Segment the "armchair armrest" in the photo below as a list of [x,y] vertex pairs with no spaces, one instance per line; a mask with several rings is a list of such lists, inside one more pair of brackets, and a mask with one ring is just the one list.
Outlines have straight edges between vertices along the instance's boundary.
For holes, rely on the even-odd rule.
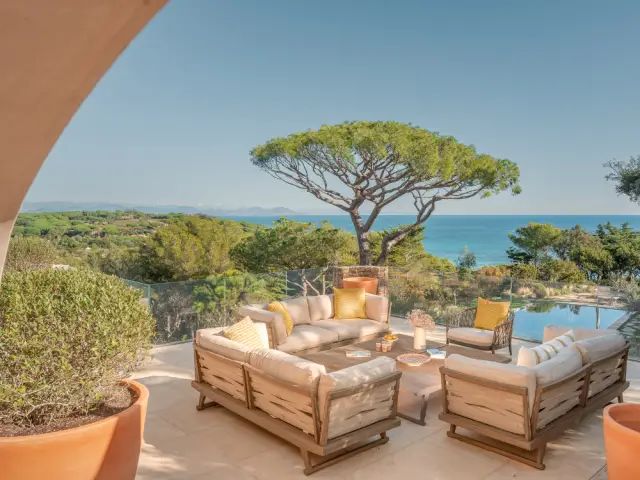
[[457,313],[452,315],[445,318],[445,322],[446,330],[447,331],[451,328],[473,328],[475,321],[475,308],[470,308]]
[[273,348],[286,342],[287,336],[284,320],[280,314],[250,305],[240,307],[238,311],[239,316],[248,316],[254,322],[261,322],[267,324],[267,328],[271,335],[270,336],[274,344],[269,346]]
[[493,344],[495,348],[499,348],[505,346],[510,345],[512,336],[514,321],[514,317],[515,315],[513,311],[510,311],[507,317],[507,319],[497,326],[494,330],[494,335]]

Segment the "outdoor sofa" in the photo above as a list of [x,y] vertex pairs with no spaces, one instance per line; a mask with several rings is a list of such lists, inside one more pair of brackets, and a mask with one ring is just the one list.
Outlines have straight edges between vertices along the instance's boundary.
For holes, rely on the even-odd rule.
[[[195,361],[195,379],[191,384],[200,394],[197,410],[219,404],[299,448],[304,462],[304,473],[308,475],[351,456],[387,442],[387,431],[400,425],[400,420],[396,418],[400,373],[396,371],[396,361],[383,357],[328,374],[323,366],[277,350],[267,348],[249,347],[225,338],[221,329],[204,329],[198,331],[193,345]],[[263,347],[268,347],[266,327],[269,323],[256,322],[256,326],[263,331]],[[363,443],[378,435],[378,439]]]
[[[440,369],[443,394],[443,410],[438,418],[450,424],[449,436],[522,462],[540,469],[546,468],[543,462],[547,443],[581,420],[586,414],[602,408],[615,399],[623,402],[623,393],[629,386],[626,375],[629,345],[621,335],[613,330],[602,330],[547,326],[544,332],[544,342],[541,346],[519,352],[519,365],[486,362],[456,355],[450,355]],[[536,359],[533,366],[523,366],[522,357],[526,359],[535,354]],[[547,359],[539,352],[553,348],[555,355]],[[474,434],[464,435],[456,431],[457,426]]]
[[240,308],[238,312],[239,317],[250,317],[254,322],[260,322],[266,325],[270,348],[289,353],[309,353],[377,338],[389,332],[390,303],[387,297],[367,293],[365,297],[365,309],[367,318],[334,319],[333,295],[304,296],[281,301],[291,316],[294,324],[293,331],[287,337],[284,320],[280,314],[268,311],[267,304],[246,305]]

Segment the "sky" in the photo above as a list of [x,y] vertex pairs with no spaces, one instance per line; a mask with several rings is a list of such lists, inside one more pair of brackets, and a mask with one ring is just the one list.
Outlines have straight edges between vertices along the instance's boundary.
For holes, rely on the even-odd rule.
[[[391,120],[415,125],[451,136],[497,158],[507,158],[519,164],[523,193],[515,198],[508,193],[487,199],[441,202],[437,214],[636,214],[638,206],[615,194],[613,183],[604,181],[604,162],[640,154],[640,38],[637,34],[640,1],[540,0],[533,2],[506,0],[427,1],[327,0],[320,2],[273,0],[171,0],[124,52],[81,107],[50,154],[27,197],[27,201],[95,201],[140,204],[287,207],[302,213],[340,213],[306,193],[269,177],[251,164],[249,150],[269,139],[348,120]],[[411,213],[410,201],[389,207],[388,213]]]

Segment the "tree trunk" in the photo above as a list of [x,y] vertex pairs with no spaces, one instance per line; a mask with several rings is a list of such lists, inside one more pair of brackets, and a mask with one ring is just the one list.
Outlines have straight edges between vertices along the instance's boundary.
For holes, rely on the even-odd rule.
[[369,237],[369,231],[365,229],[365,225],[364,221],[357,212],[355,213],[350,213],[356,234],[359,250],[359,265],[368,266],[372,264],[372,260]]

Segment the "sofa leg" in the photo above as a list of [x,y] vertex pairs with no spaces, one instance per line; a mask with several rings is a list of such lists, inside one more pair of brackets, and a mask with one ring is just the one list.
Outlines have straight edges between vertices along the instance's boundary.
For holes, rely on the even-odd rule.
[[303,473],[308,476],[318,471],[370,449],[387,443],[389,439],[386,432],[382,432],[379,439],[366,444],[354,449],[347,448],[326,456],[327,457],[319,457],[319,462],[314,464],[312,460],[312,455],[307,451],[301,448],[300,451],[305,467]]
[[510,356],[514,355],[512,353],[512,345],[513,344],[509,343],[509,352]]
[[546,449],[546,444],[534,451],[527,451],[486,437],[474,438],[456,433],[451,429],[447,432],[447,436],[506,457],[512,459],[541,470],[545,469],[543,459]]
[[205,394],[200,394],[198,403],[196,407],[196,410],[200,411],[210,407],[217,406],[219,404],[213,401],[209,402],[205,402],[206,398]]
[[623,403],[624,401],[623,394],[621,393],[617,398],[618,403]]

